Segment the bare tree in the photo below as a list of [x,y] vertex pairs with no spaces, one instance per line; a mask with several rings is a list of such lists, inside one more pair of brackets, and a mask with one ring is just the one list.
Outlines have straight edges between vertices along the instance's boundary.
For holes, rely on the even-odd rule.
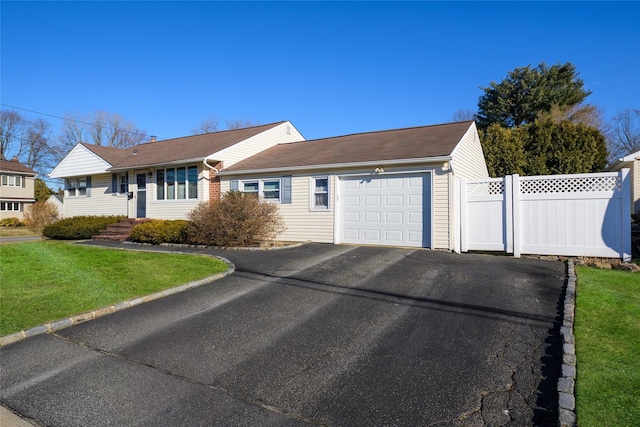
[[475,112],[471,110],[465,109],[460,109],[453,113],[451,120],[454,122],[459,122],[473,120],[475,119]]
[[0,113],[0,158],[5,159],[9,156],[18,156],[22,149],[23,138],[28,125],[28,120],[18,112],[13,110],[2,110]]
[[85,116],[81,116],[73,114],[66,114],[58,139],[57,155],[60,159],[79,142],[91,143],[97,145],[121,148],[129,147],[143,142],[147,137],[145,132],[137,128],[134,122],[123,119],[119,114],[96,111]]
[[46,121],[42,119],[37,119],[30,122],[27,130],[23,139],[23,147],[22,152],[19,158],[22,163],[28,167],[42,174],[51,169],[55,165],[56,161],[53,150],[50,144],[51,136],[50,124]]
[[211,113],[207,118],[203,120],[199,126],[191,130],[192,135],[196,135],[215,132],[219,131],[218,125],[219,127],[219,120]]
[[237,120],[226,121],[227,128],[231,130],[251,127],[260,125],[258,124],[260,123],[253,122],[252,120],[248,119],[235,119]]
[[610,160],[614,160],[640,150],[640,109],[624,109],[611,119],[611,128],[608,133]]

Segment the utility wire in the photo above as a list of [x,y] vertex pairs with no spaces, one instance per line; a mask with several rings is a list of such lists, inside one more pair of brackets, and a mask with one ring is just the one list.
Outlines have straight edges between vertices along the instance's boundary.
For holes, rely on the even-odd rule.
[[[95,126],[94,124],[66,117],[62,117],[51,114],[36,111],[28,109],[7,104],[3,103],[0,103],[2,106],[19,110],[41,115],[50,117],[62,120],[73,122],[89,126]],[[135,134],[139,134],[139,132],[126,131],[121,129],[117,130],[121,132]],[[112,130],[116,130],[115,128],[107,126],[104,127],[108,128]],[[161,140],[165,138],[163,138],[156,136],[157,140]]]

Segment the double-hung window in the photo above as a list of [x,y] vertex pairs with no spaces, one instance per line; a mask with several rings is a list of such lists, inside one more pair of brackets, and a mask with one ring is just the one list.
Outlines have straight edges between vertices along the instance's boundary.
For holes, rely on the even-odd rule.
[[2,175],[1,178],[1,185],[7,187],[21,187],[22,185],[22,176],[18,175]]
[[198,175],[197,165],[196,166],[183,167],[162,169],[156,170],[156,200],[166,200],[197,199]]
[[119,193],[122,194],[126,194],[128,191],[128,174],[124,173],[124,174],[119,175]]
[[84,177],[66,179],[66,184],[67,196],[72,197],[87,197],[90,195],[91,179],[89,175]]
[[311,210],[329,210],[329,180],[328,176],[321,176],[319,177],[312,177],[310,184],[310,206]]
[[247,193],[254,194],[263,199],[274,202],[281,202],[281,180],[276,178],[277,179],[266,179],[243,181],[241,182],[240,191]]

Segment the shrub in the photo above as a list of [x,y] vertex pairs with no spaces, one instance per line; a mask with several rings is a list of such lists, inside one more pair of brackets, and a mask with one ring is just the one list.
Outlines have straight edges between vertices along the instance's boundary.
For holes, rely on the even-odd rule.
[[22,225],[21,221],[16,217],[8,217],[10,218],[5,218],[1,220],[0,221],[0,227],[18,227]]
[[56,222],[48,226],[43,229],[43,236],[54,239],[65,240],[70,240],[89,239],[98,234],[100,230],[105,229],[107,225],[117,223],[126,218],[126,216],[75,216],[77,217],[66,218]]
[[187,239],[186,228],[189,221],[183,220],[150,220],[132,227],[130,239],[135,242],[156,244],[167,243],[185,243]]
[[278,206],[263,200],[258,199],[255,195],[238,192],[230,192],[223,195],[220,199],[201,203],[188,215],[191,221],[187,227],[187,233],[190,241],[194,243],[218,246],[254,246],[274,239],[285,229],[283,220],[278,211]]
[[57,207],[44,201],[39,201],[27,207],[24,213],[24,224],[31,230],[36,233],[41,234],[45,227],[54,223],[59,219],[59,213]]

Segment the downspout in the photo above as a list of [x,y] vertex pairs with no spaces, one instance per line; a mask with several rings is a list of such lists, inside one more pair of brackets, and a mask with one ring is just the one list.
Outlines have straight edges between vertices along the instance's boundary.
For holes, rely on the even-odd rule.
[[217,176],[219,173],[219,172],[216,168],[212,166],[207,163],[207,158],[203,158],[203,164],[207,167],[215,172],[215,175],[213,176]]

